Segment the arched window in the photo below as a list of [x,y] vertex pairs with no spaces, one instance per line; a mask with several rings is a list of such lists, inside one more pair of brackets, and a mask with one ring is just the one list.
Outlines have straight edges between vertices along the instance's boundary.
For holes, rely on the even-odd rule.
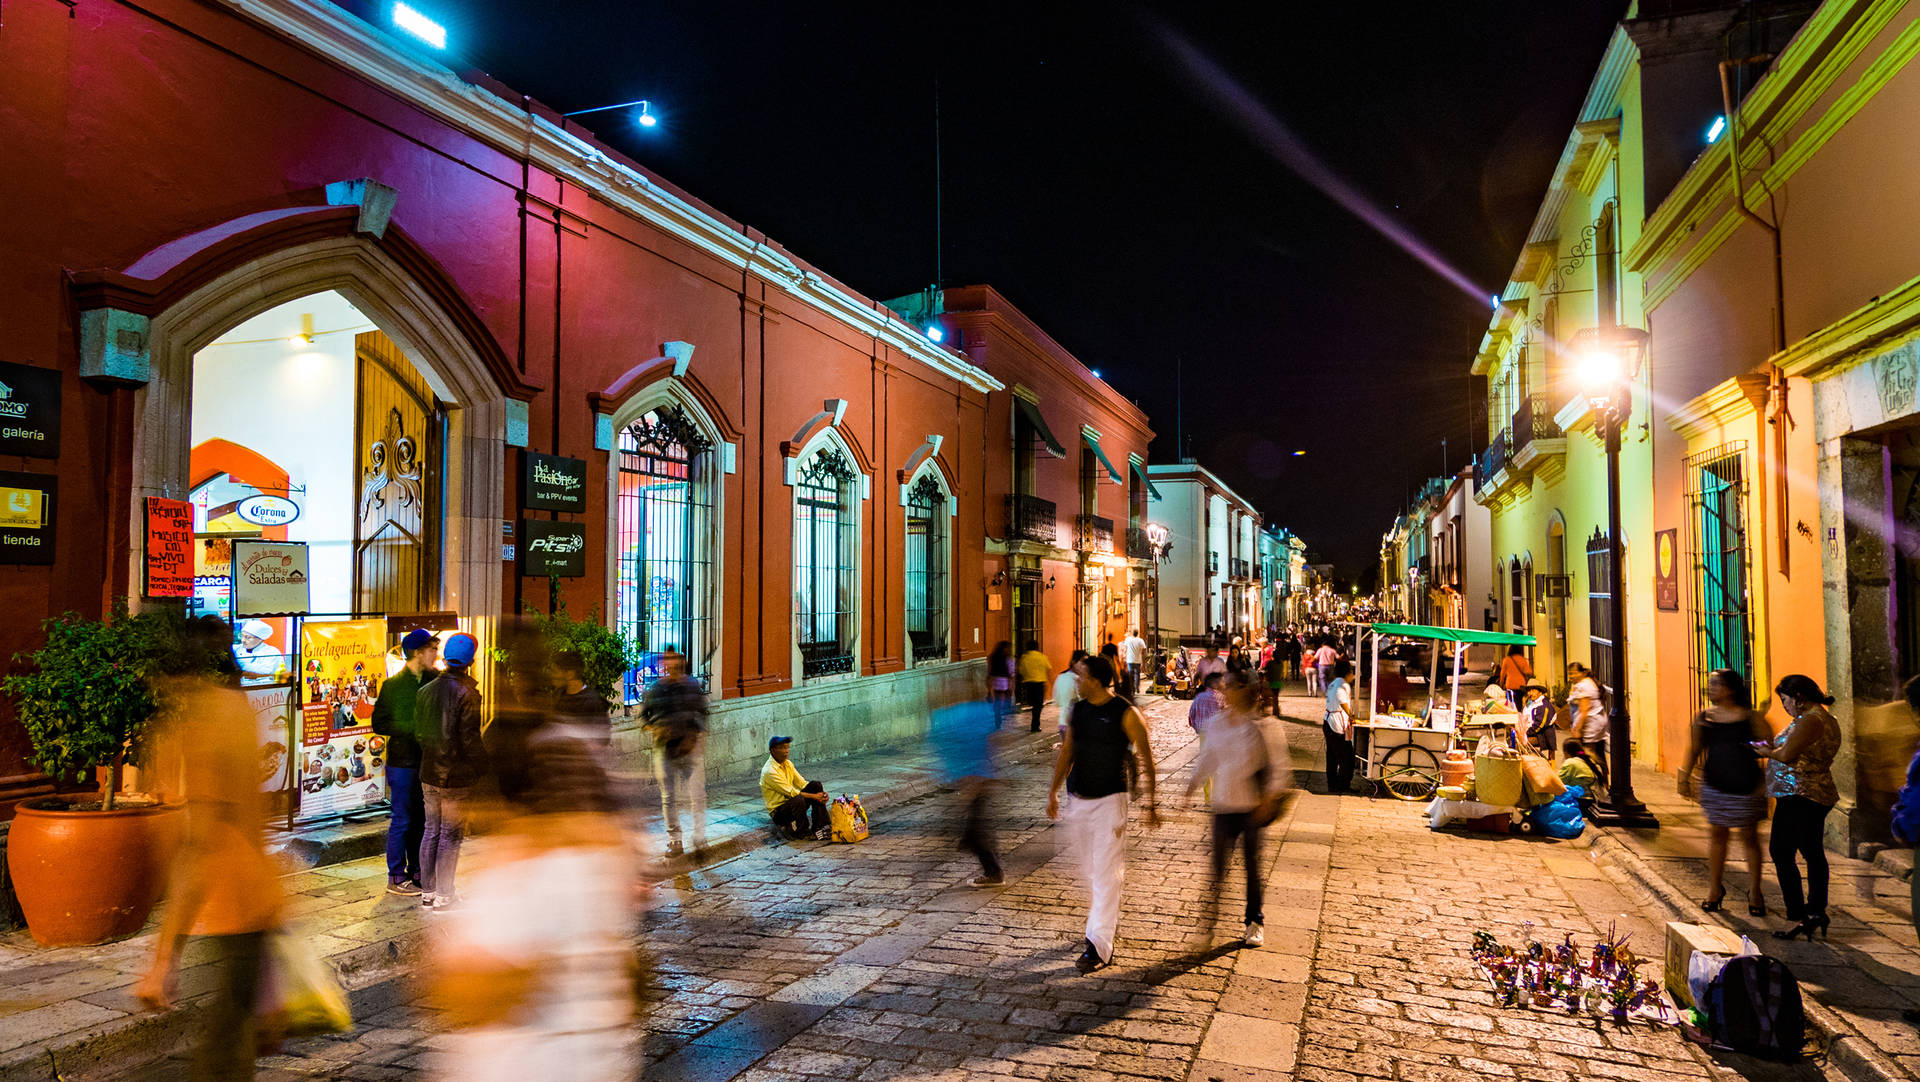
[[929,467],[907,493],[905,570],[907,629],[914,662],[947,658],[948,654],[947,571],[947,526],[949,502],[946,492]]
[[803,679],[853,671],[857,594],[856,567],[857,533],[855,515],[858,472],[838,445],[825,444],[807,456],[795,472],[794,490],[796,494],[794,588],[797,631]]
[[706,473],[713,445],[681,407],[664,404],[647,412],[621,430],[618,437],[618,487],[616,497],[616,625],[644,655],[640,666],[628,674],[624,689],[627,702],[635,701],[659,675],[657,653],[673,646],[688,657],[694,676],[704,682],[710,677],[714,642],[709,589],[711,558],[707,534],[712,500]]

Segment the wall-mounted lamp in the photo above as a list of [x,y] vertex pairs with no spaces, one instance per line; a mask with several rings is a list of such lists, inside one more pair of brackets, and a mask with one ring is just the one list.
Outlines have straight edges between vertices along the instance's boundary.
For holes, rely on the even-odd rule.
[[999,586],[1004,584],[1007,576],[1005,570],[1000,570],[995,574],[990,583],[991,586]]
[[1045,589],[1050,591],[1055,588],[1057,581],[1057,576],[1050,575],[1045,584]]

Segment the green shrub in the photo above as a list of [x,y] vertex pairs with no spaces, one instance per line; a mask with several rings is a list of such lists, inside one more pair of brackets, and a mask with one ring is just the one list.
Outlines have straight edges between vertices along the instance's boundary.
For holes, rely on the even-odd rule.
[[578,653],[584,662],[586,685],[603,697],[611,699],[626,675],[639,662],[639,653],[635,646],[620,632],[606,626],[597,607],[586,621],[570,618],[563,604],[553,615],[540,614],[529,607],[529,619],[550,655],[568,651]]

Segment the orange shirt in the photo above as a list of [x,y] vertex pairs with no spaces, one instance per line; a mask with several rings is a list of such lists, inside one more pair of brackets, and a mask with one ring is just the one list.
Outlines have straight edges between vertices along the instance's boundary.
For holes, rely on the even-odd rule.
[[1533,679],[1533,672],[1525,657],[1521,655],[1508,655],[1502,661],[1498,685],[1510,691],[1517,690],[1526,686]]

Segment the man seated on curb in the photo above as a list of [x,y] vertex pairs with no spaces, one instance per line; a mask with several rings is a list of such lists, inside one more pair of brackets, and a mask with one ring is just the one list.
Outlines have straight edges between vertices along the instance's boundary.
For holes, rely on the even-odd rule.
[[790,761],[791,737],[776,735],[769,740],[769,758],[762,771],[760,779],[764,801],[773,821],[786,837],[825,840],[830,836],[828,809],[829,797],[820,782],[805,780]]

